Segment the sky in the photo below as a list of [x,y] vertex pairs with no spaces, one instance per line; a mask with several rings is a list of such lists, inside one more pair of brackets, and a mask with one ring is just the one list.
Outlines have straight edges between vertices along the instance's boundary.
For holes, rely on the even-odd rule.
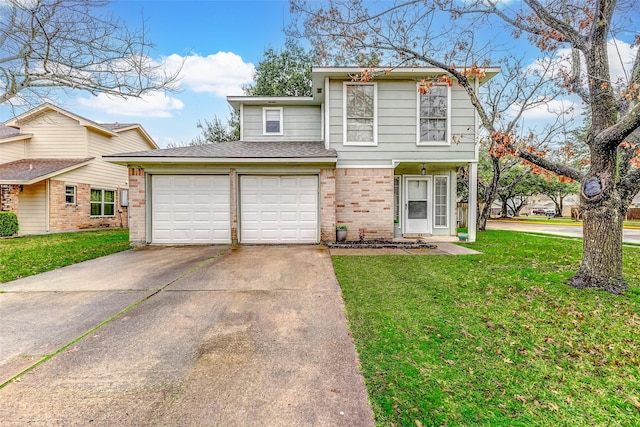
[[[61,95],[54,103],[75,113],[97,122],[140,123],[162,149],[168,144],[187,143],[200,133],[197,122],[206,119],[210,120],[217,116],[224,120],[229,114],[229,106],[225,98],[230,95],[242,95],[242,86],[252,82],[254,68],[266,48],[283,49],[285,38],[283,29],[290,20],[288,0],[113,0],[108,7],[111,13],[125,21],[129,28],[140,28],[142,21],[154,46],[151,56],[157,61],[165,61],[174,68],[184,61],[178,93],[156,93],[137,99],[109,98],[103,95],[95,97],[87,93],[75,92],[70,95]],[[0,121],[8,120],[13,114],[22,112],[0,106]],[[549,113],[543,108],[530,113],[530,118]],[[630,46],[622,44],[623,51]]]
[[[285,36],[282,30],[289,17],[288,1],[272,0],[112,0],[109,6],[111,12],[125,21],[130,28],[138,28],[144,20],[149,38],[155,46],[152,55],[155,61],[166,59],[168,64],[178,65],[185,59],[179,93],[158,94],[138,99],[107,98],[103,95],[95,97],[87,93],[76,92],[70,96],[61,95],[54,103],[74,113],[97,122],[140,123],[162,149],[170,143],[190,142],[199,132],[196,126],[199,120],[211,119],[216,115],[223,119],[229,115],[229,106],[226,100],[226,95],[242,95],[242,85],[252,82],[254,67],[267,47],[280,48],[284,46]],[[5,121],[17,112],[3,106],[0,110],[0,121]]]

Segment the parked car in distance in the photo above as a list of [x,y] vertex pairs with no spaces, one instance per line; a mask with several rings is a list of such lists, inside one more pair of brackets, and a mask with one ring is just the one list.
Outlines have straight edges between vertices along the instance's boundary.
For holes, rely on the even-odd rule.
[[545,209],[541,208],[533,208],[531,212],[532,215],[536,215],[555,216],[556,213],[554,208],[550,208]]

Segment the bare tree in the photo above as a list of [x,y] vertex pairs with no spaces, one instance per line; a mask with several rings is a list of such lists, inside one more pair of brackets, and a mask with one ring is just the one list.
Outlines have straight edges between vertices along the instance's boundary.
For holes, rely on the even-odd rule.
[[179,70],[167,74],[164,64],[155,63],[148,55],[152,46],[146,37],[144,26],[138,31],[132,31],[119,19],[109,15],[106,10],[107,0],[4,0],[0,4],[0,103],[10,102],[19,96],[21,102],[32,99],[40,100],[55,88],[86,90],[94,95],[101,93],[122,97],[138,97],[146,93],[161,90],[174,90]]
[[[533,165],[581,182],[581,205],[584,221],[583,258],[579,269],[569,283],[578,288],[597,288],[618,294],[629,288],[622,275],[622,230],[624,215],[632,199],[640,190],[640,172],[636,146],[639,142],[640,112],[640,53],[636,55],[630,74],[622,81],[612,81],[607,54],[607,43],[617,31],[624,30],[629,23],[627,12],[635,7],[635,2],[622,3],[615,0],[525,0],[513,4],[490,0],[465,1],[445,0],[408,0],[385,4],[381,10],[368,9],[363,1],[330,1],[314,7],[302,0],[291,0],[292,9],[302,20],[302,33],[309,38],[324,59],[352,57],[354,51],[371,52],[393,65],[422,64],[439,68],[465,89],[491,139],[491,149],[502,155],[516,155]],[[588,108],[591,119],[585,142],[589,149],[589,168],[587,172],[545,158],[543,154],[519,142],[507,129],[496,128],[470,76],[477,76],[496,54],[514,47],[505,45],[505,37],[490,36],[487,45],[478,46],[476,34],[489,34],[494,27],[511,28],[513,39],[524,38],[551,62],[561,47],[571,52],[566,59],[569,66],[558,72],[566,92],[577,94]],[[633,29],[636,44],[640,44],[640,35]]]

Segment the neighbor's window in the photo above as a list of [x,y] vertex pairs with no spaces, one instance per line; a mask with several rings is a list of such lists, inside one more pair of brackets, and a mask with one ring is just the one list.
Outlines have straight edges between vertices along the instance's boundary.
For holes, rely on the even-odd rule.
[[361,145],[376,145],[377,141],[376,92],[376,87],[375,83],[362,84],[354,83],[344,83],[344,144]]
[[115,191],[113,190],[91,189],[91,216],[115,216]]
[[435,176],[435,193],[434,197],[435,201],[435,213],[434,217],[435,223],[435,227],[439,227],[446,228],[448,225],[447,204],[448,205],[448,176]]
[[76,203],[76,187],[74,186],[65,186],[65,202],[66,204],[75,205]]
[[263,133],[266,135],[283,135],[283,128],[282,124],[283,118],[283,108],[263,108]]
[[448,143],[449,107],[448,109],[449,97],[449,87],[445,85],[434,85],[424,94],[418,92],[419,111],[418,128],[418,144]]

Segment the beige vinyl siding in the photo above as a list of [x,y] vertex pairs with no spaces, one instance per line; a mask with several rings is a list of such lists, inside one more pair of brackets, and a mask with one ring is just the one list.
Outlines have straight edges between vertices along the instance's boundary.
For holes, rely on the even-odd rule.
[[318,141],[322,139],[321,110],[319,106],[283,106],[283,116],[282,135],[263,135],[263,106],[245,106],[243,108],[243,139],[246,141],[271,141],[275,140],[294,141]]
[[90,184],[95,188],[107,189],[128,188],[128,171],[127,167],[102,161],[102,155],[125,152],[148,150],[152,148],[142,137],[140,133],[136,130],[131,130],[120,133],[119,136],[113,137],[106,136],[92,132],[88,132],[89,146],[88,157],[96,157],[87,165],[56,177],[56,179],[72,183],[86,183]]
[[48,232],[47,221],[47,206],[46,201],[47,197],[46,190],[46,181],[42,181],[35,184],[23,186],[23,190],[19,195],[18,218],[20,234],[33,234]]
[[19,160],[25,158],[26,146],[25,147],[26,141],[14,141],[12,142],[0,143],[0,163],[5,163],[14,161]]
[[35,118],[25,123],[21,123],[21,132],[33,134],[33,136],[27,144],[27,150],[26,157],[35,158],[82,158],[88,156],[88,147],[86,139],[87,129],[79,124],[77,121],[56,112],[51,112]]
[[475,116],[473,107],[463,89],[455,85],[451,89],[451,136],[454,140],[448,146],[417,146],[417,99],[418,93],[415,80],[385,80],[381,79],[377,81],[378,111],[378,144],[374,147],[343,146],[343,82],[339,80],[331,80],[328,90],[329,128],[330,147],[339,151],[338,167],[342,164],[358,165],[388,165],[391,159],[430,159],[434,161],[443,161],[448,160],[467,161],[475,158]]

